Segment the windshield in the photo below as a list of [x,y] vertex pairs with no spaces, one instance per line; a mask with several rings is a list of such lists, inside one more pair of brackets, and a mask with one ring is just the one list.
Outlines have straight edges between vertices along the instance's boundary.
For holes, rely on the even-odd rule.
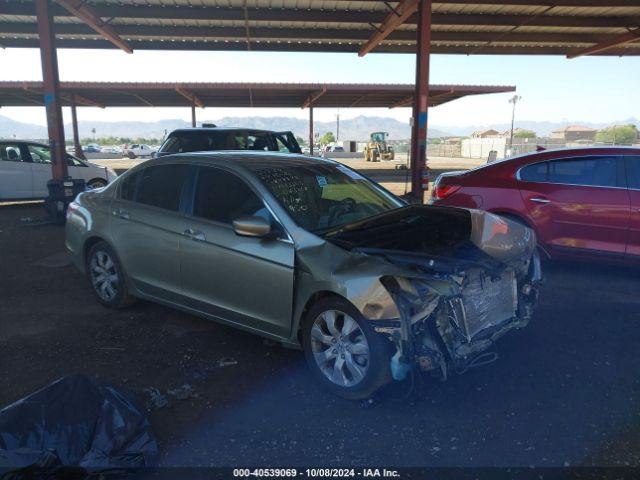
[[385,132],[374,132],[376,133],[372,133],[371,136],[372,141],[377,142],[383,142],[387,139],[386,138]]
[[360,220],[403,206],[402,202],[356,172],[342,165],[322,164],[305,164],[286,166],[273,166],[256,168],[255,172],[265,185],[287,211],[298,225],[310,231],[317,232]]
[[276,134],[270,132],[235,130],[221,131],[197,131],[181,132],[172,134],[161,148],[161,153],[182,153],[204,151],[243,150],[274,151],[280,151],[298,153],[299,149],[294,138],[292,142],[285,132]]

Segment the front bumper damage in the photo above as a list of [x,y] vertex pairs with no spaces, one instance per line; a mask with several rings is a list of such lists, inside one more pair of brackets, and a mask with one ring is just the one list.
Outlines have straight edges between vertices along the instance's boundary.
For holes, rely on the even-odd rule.
[[388,337],[395,344],[396,351],[391,360],[391,372],[395,380],[402,380],[414,367],[444,380],[452,373],[462,373],[470,368],[492,362],[497,356],[492,348],[496,340],[509,331],[525,327],[530,321],[538,296],[538,286],[542,280],[539,255],[535,253],[526,261],[511,263],[498,270],[489,271],[476,265],[463,263],[452,267],[451,262],[440,263],[431,256],[427,259],[415,255],[398,253],[387,259],[395,263],[401,262],[412,265],[417,272],[413,277],[388,277],[383,280],[386,288],[392,295],[400,313],[400,318],[383,322],[373,322],[374,330]]

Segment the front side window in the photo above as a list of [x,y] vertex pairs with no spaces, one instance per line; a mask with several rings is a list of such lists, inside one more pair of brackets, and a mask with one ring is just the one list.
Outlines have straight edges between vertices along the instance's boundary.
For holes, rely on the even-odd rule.
[[263,202],[241,178],[233,174],[217,168],[209,167],[201,167],[198,174],[194,202],[193,215],[222,223],[231,224],[233,220],[243,216],[260,216],[271,222],[271,217]]
[[615,187],[618,185],[617,178],[617,157],[590,157],[581,159],[570,159],[553,161],[549,162],[548,173],[548,182],[552,183],[585,186]]
[[23,162],[27,161],[22,154],[21,149],[19,144],[7,143],[0,143],[0,161]]
[[188,165],[155,165],[144,169],[139,172],[141,176],[138,181],[134,200],[140,203],[165,209],[175,211],[179,210],[183,186],[187,178],[190,166]]
[[42,146],[38,145],[28,145],[28,149],[32,160],[32,162],[42,164],[51,164],[51,155],[49,147]]
[[356,221],[403,206],[402,202],[357,173],[341,165],[323,164],[293,164],[263,167],[257,165],[254,169],[255,173],[291,216],[298,225],[311,231],[320,231]]

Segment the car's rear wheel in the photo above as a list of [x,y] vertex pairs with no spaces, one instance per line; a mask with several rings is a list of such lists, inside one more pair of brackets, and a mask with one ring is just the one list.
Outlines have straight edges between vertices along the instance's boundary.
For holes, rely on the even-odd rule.
[[101,241],[92,246],[87,257],[87,264],[86,269],[92,289],[99,302],[108,307],[113,308],[123,308],[133,303],[134,299],[129,294],[126,284],[123,269],[114,251],[106,242]]
[[338,297],[329,297],[319,301],[306,314],[303,325],[303,343],[306,359],[315,377],[327,388],[339,396],[349,399],[363,399],[369,396],[390,380],[389,367],[389,348],[388,341],[372,330],[367,321],[350,303]]

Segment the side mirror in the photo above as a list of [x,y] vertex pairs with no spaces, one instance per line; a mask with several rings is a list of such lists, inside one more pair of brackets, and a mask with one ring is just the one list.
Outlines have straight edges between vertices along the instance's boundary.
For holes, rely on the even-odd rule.
[[244,216],[237,219],[232,222],[233,228],[235,233],[240,236],[257,237],[263,238],[268,236],[271,232],[271,223],[262,217],[254,216]]

